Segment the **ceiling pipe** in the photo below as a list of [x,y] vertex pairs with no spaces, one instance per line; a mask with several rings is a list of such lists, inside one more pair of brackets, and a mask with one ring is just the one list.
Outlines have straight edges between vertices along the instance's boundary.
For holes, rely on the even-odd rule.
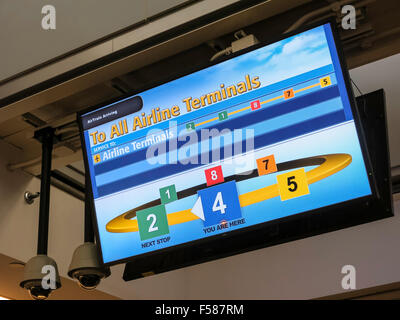
[[51,292],[61,287],[61,283],[56,262],[51,258],[47,256],[48,246],[49,213],[50,205],[50,185],[51,171],[52,153],[55,136],[55,131],[52,127],[47,127],[36,132],[34,137],[42,143],[41,185],[40,192],[39,224],[38,229],[37,255],[29,260],[24,267],[24,274],[23,281],[21,281],[20,286],[28,290],[32,298],[39,300],[47,299]]
[[42,155],[41,176],[41,180],[39,218],[38,241],[37,252],[38,256],[40,254],[47,255],[48,243],[48,235],[49,215],[50,193],[51,166],[52,160],[52,154],[54,139],[55,138],[54,134],[55,130],[50,127],[37,131],[35,134],[35,138],[42,142]]

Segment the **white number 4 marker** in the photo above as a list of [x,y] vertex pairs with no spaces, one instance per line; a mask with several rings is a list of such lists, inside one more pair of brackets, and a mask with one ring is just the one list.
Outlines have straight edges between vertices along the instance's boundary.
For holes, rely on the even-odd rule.
[[220,211],[221,214],[224,214],[227,206],[223,203],[222,193],[220,192],[218,192],[214,202],[212,210],[214,211],[212,212]]

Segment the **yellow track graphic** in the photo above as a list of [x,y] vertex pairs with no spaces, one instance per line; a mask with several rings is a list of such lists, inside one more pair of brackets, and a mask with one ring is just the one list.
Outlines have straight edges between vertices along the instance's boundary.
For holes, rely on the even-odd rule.
[[[327,155],[323,155],[302,159],[294,160],[293,164],[309,163],[316,160],[322,162],[319,166],[307,172],[306,173],[308,184],[312,184],[336,173],[349,165],[352,161],[351,155],[347,154],[331,154]],[[118,233],[135,232],[139,231],[137,219],[132,219],[127,217],[135,217],[138,208],[135,208],[124,213],[108,222],[106,226],[106,231],[114,233]],[[279,191],[277,183],[269,186],[239,195],[240,206],[243,207],[263,201],[279,196]],[[167,214],[168,224],[170,225],[174,225],[199,219],[199,217],[190,212],[192,208]],[[290,167],[290,162],[286,164]]]
[[[319,82],[308,86],[294,91],[294,94],[311,89],[315,87],[321,86],[322,88],[321,82]],[[280,95],[270,99],[260,102],[261,105],[269,103],[284,98],[284,95]],[[202,122],[195,124],[195,127],[201,126],[208,123],[219,120],[219,117],[215,117],[210,119],[202,121]],[[230,116],[234,114],[249,110],[251,109],[251,106],[246,106],[244,108],[230,112],[229,111],[228,116]]]

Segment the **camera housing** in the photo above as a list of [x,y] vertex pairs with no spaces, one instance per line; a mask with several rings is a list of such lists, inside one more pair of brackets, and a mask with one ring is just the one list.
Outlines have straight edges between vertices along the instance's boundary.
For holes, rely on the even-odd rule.
[[98,256],[96,244],[90,242],[86,242],[81,245],[75,250],[69,267],[68,276],[72,278],[77,280],[80,287],[86,290],[92,290],[96,288],[102,279],[107,277],[111,274],[110,269],[102,266],[100,260]]
[[[48,298],[52,291],[61,287],[61,284],[58,270],[56,262],[51,258],[46,255],[41,255],[36,256],[32,258],[25,264],[23,281],[21,281],[20,286],[23,288],[28,290],[31,297],[36,300],[43,300]],[[42,268],[47,266],[51,266],[54,267],[55,273],[54,278],[54,282],[55,288],[53,289],[51,288],[45,289],[42,284],[42,280],[46,275],[46,270],[44,273]]]

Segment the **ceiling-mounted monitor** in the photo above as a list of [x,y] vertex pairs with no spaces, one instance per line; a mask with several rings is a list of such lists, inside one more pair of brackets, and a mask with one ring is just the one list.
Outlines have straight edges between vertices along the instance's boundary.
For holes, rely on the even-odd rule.
[[[224,252],[217,256],[233,254],[237,248],[233,240],[229,248],[229,239],[240,239],[245,244],[248,236],[282,221],[320,214],[335,207],[364,202],[376,196],[373,176],[348,76],[331,23],[312,27],[269,44],[261,44],[229,57],[223,61],[128,95],[123,98],[85,110],[78,115],[81,131],[85,162],[90,176],[94,207],[94,219],[103,262],[108,265],[184,250],[194,250],[200,247],[212,249],[225,242]],[[260,246],[268,242],[260,236]],[[241,253],[247,249],[242,244]]]

